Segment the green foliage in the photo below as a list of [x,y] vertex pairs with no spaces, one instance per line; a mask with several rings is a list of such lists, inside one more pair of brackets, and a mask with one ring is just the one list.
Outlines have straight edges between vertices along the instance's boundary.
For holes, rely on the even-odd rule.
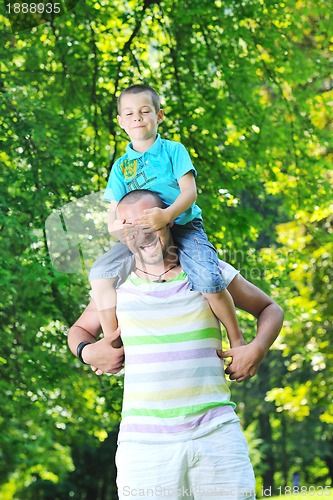
[[[54,485],[53,498],[79,485],[76,442],[84,457],[84,445],[97,450],[96,440],[103,443],[119,421],[121,401],[121,379],[112,376],[98,379],[71,356],[66,347],[66,329],[76,318],[88,300],[87,274],[62,274],[51,265],[46,239],[45,222],[50,214],[67,204],[104,188],[113,160],[123,152],[127,139],[116,123],[116,98],[121,89],[132,82],[147,82],[161,93],[166,117],[160,131],[164,137],[182,141],[189,150],[198,171],[199,204],[203,209],[207,232],[223,257],[241,269],[244,276],[265,290],[286,309],[286,326],[255,379],[231,389],[250,438],[259,482],[265,487],[274,479],[290,485],[290,472],[301,469],[304,483],[327,482],[333,477],[332,397],[332,193],[332,32],[328,0],[274,2],[270,0],[219,1],[121,0],[99,2],[92,0],[78,3],[73,10],[33,29],[13,34],[5,12],[1,9],[0,88],[0,116],[2,145],[0,155],[1,326],[0,379],[1,412],[0,479],[4,499],[18,495],[45,498],[50,480]],[[254,322],[245,315],[239,317],[248,340],[254,335]]]

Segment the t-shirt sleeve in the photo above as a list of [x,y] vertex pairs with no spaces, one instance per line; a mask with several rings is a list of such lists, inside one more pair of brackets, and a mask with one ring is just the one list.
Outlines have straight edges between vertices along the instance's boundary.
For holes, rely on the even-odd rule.
[[231,282],[240,272],[231,265],[228,263],[219,259],[218,265],[221,273],[226,284],[228,286]]
[[193,172],[193,174],[196,178],[197,173],[194,167],[191,159],[189,154],[184,145],[176,142],[172,144],[171,156],[173,171],[176,178],[178,181],[182,177],[189,172]]
[[109,177],[106,189],[104,195],[104,199],[108,201],[119,201],[126,194],[126,190],[122,172],[119,166],[119,160],[113,166]]

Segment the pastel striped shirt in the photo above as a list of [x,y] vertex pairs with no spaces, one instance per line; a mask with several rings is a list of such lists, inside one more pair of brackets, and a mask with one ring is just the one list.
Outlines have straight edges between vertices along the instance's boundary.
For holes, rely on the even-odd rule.
[[233,409],[235,405],[230,399],[230,392],[226,384],[223,363],[216,355],[216,349],[221,347],[221,332],[218,320],[213,314],[206,299],[199,293],[191,290],[185,273],[181,272],[178,276],[164,283],[156,283],[140,279],[133,272],[117,291],[117,314],[125,350],[125,370],[122,418],[118,441],[176,441],[199,437],[215,429],[228,420],[239,420]]

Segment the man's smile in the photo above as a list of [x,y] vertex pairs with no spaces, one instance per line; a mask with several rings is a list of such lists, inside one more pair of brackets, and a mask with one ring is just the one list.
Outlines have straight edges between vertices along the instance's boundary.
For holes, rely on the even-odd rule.
[[155,237],[153,241],[144,242],[143,244],[139,246],[140,251],[144,251],[144,252],[149,254],[153,253],[156,249],[159,242],[159,238],[157,237]]

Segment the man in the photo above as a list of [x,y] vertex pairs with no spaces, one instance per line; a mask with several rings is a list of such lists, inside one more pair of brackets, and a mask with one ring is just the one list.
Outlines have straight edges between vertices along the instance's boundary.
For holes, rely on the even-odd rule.
[[[243,278],[229,265],[221,263],[222,272],[236,305],[254,315],[258,319],[257,334],[250,344],[221,352],[221,334],[219,325],[206,300],[200,293],[190,290],[189,283],[179,264],[169,225],[156,232],[148,232],[139,227],[123,240],[134,255],[136,269],[117,290],[117,315],[120,328],[112,336],[98,340],[100,329],[97,312],[92,301],[70,330],[68,340],[70,349],[99,374],[104,372],[115,373],[120,370],[126,352],[123,407],[116,458],[118,471],[117,484],[120,499],[137,497],[203,500],[209,498],[229,500],[253,499],[255,486],[253,470],[248,457],[247,446],[239,424],[225,379],[222,358],[233,358],[225,371],[232,380],[242,381],[255,375],[261,361],[281,329],[283,318],[282,309],[265,294]],[[144,210],[162,206],[160,198],[148,190],[129,192],[118,204],[118,216],[127,223],[133,223]],[[117,347],[120,331],[124,347]]]

